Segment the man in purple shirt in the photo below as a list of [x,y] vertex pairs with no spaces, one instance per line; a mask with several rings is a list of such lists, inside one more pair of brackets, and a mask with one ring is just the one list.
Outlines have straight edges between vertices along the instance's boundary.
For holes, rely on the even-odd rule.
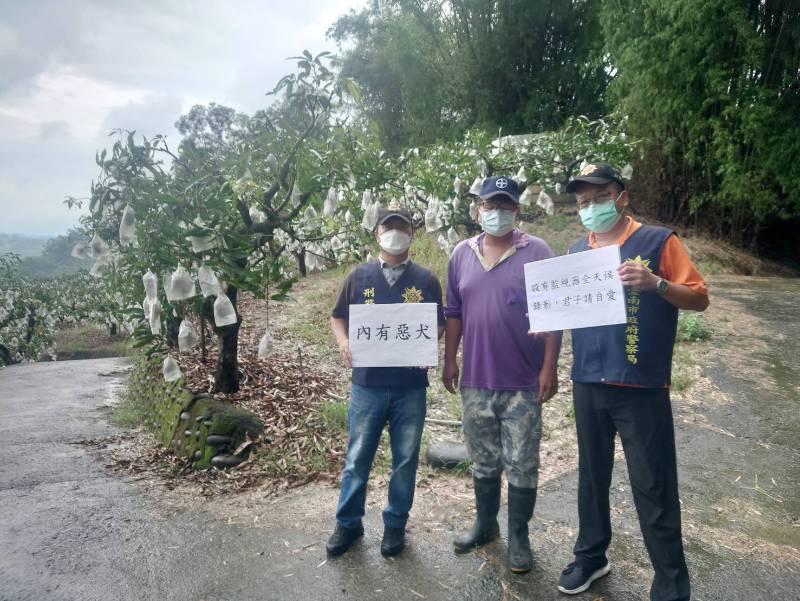
[[463,337],[463,374],[460,381],[463,426],[467,447],[472,459],[477,516],[472,530],[453,539],[456,552],[467,552],[500,536],[497,518],[500,502],[501,473],[505,470],[508,481],[508,527],[510,568],[515,572],[528,572],[532,566],[528,529],[536,498],[541,430],[541,405],[557,392],[556,364],[561,342],[560,332],[529,337],[524,272],[525,263],[552,257],[553,253],[544,241],[515,228],[519,213],[519,188],[513,179],[501,176],[487,178],[482,185],[478,219],[485,233],[460,243],[453,252],[448,265],[445,354],[442,380],[448,391],[455,393],[459,378],[457,351]]

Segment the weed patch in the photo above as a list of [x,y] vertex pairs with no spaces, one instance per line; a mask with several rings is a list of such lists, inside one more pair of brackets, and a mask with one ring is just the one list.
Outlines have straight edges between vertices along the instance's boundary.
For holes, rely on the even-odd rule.
[[700,313],[694,312],[682,312],[679,313],[677,333],[677,341],[684,342],[702,341],[710,339],[712,335],[712,331],[709,325],[705,322],[703,317]]
[[112,423],[118,426],[126,428],[136,428],[142,426],[146,423],[147,413],[146,404],[140,399],[128,392],[120,403],[114,407],[110,418]]
[[328,430],[342,432],[347,432],[348,428],[348,404],[346,401],[328,400],[321,405],[320,410],[322,420]]
[[107,329],[93,325],[79,325],[74,327],[59,329],[56,333],[55,341],[58,360],[87,359],[109,357],[127,356],[132,353],[128,343],[128,338],[123,336],[112,336],[108,334]]

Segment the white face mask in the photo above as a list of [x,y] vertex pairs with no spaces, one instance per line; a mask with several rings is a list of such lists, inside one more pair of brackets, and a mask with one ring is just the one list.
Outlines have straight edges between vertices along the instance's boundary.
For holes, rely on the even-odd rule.
[[390,229],[379,235],[379,244],[381,249],[392,255],[401,255],[409,249],[411,242],[411,236],[403,231],[396,229]]

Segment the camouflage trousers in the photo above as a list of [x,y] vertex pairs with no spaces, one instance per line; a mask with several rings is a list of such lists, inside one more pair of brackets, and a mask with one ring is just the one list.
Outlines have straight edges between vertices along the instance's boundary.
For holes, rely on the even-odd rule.
[[541,406],[537,398],[537,391],[528,390],[518,391],[499,391],[469,388],[462,388],[462,421],[467,449],[473,462],[473,475],[477,478],[497,478],[505,470],[509,483],[520,488],[536,488],[538,482],[539,450],[542,427]]

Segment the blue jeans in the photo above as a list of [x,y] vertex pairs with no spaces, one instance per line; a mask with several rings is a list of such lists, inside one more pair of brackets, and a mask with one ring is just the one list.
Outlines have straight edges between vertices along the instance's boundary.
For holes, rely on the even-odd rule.
[[383,512],[384,525],[393,528],[404,528],[413,502],[420,446],[426,411],[426,388],[368,387],[352,384],[349,412],[349,441],[336,516],[337,522],[349,530],[359,528],[364,514],[368,478],[384,426],[388,423],[392,457],[392,472],[389,485],[388,504]]

